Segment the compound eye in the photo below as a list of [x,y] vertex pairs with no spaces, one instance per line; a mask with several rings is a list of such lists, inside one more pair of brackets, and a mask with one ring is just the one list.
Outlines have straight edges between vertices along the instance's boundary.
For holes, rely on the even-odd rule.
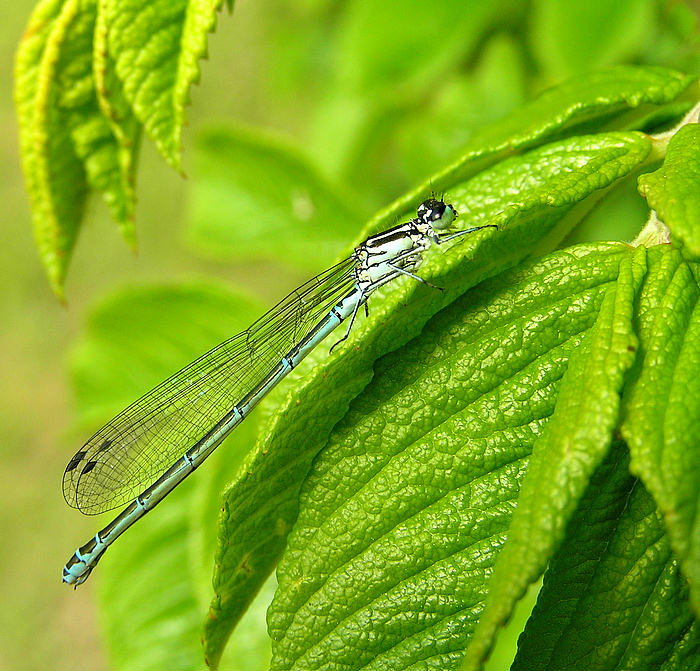
[[446,210],[446,204],[441,202],[436,202],[435,206],[433,207],[432,212],[431,218],[433,222],[441,220]]
[[441,231],[449,228],[453,223],[457,215],[456,211],[451,204],[444,203],[440,203],[441,207],[439,214],[440,215],[433,218],[432,225],[433,229],[437,231]]
[[443,216],[445,212],[446,206],[444,202],[433,199],[428,199],[421,204],[417,209],[418,219],[425,223],[431,223],[440,220]]

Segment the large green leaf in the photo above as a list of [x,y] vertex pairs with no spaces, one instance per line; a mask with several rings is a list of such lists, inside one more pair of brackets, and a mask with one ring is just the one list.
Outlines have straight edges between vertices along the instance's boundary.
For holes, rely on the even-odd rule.
[[635,126],[635,121],[643,119],[654,110],[686,93],[696,79],[664,68],[625,66],[590,72],[544,92],[533,101],[516,110],[509,116],[485,128],[471,139],[458,160],[377,214],[365,229],[366,234],[384,229],[431,190],[448,191],[455,182],[470,178],[504,158],[550,141],[554,138],[574,134],[582,129],[605,123],[607,127],[622,129]]
[[676,252],[658,255],[643,291],[638,320],[642,357],[627,397],[626,414],[622,432],[630,446],[632,471],[637,474],[653,497],[663,516],[672,547],[690,584],[692,601],[696,613],[700,612],[700,532],[698,526],[698,507],[700,503],[700,403],[700,309],[697,266],[688,264]]
[[608,670],[613,669],[673,669],[677,671],[694,671],[700,664],[700,629],[688,604],[688,589],[671,550],[661,517],[647,491],[629,474],[629,457],[625,443],[615,442],[608,457],[595,473],[568,527],[564,541],[550,563],[537,604],[518,644],[518,652],[513,671],[533,671],[548,669]]
[[619,262],[630,254],[623,245],[572,248],[504,274],[462,297],[430,321],[420,336],[399,351],[377,362],[375,378],[334,431],[329,443],[317,459],[301,493],[301,512],[278,570],[279,588],[267,619],[274,644],[273,669],[323,669],[406,668],[421,664],[426,668],[455,669],[482,610],[488,578],[507,531],[532,447],[554,409],[560,380],[570,356],[580,346],[618,272]]
[[543,436],[536,444],[518,502],[518,507],[508,533],[508,541],[498,558],[484,610],[465,658],[465,669],[480,668],[500,628],[511,615],[514,605],[524,594],[529,584],[535,582],[543,572],[551,556],[563,539],[566,525],[576,509],[593,473],[606,456],[618,421],[621,392],[627,371],[634,361],[637,343],[632,321],[635,299],[646,270],[646,249],[639,248],[621,261],[617,282],[608,288],[594,327],[589,337],[571,360],[563,380],[554,415]]

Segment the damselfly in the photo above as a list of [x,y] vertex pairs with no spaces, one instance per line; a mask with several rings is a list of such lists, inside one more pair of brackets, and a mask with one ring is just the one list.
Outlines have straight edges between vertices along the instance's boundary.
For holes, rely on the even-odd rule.
[[243,332],[223,342],[141,397],[94,434],[69,462],[64,473],[63,490],[67,503],[87,514],[96,514],[131,503],[111,522],[74,553],[63,569],[63,581],[76,586],[85,581],[109,545],[196,469],[265,396],[335,328],[349,318],[348,329],[331,350],[347,338],[360,308],[377,288],[403,275],[425,282],[413,272],[419,267],[427,249],[489,226],[483,226],[447,233],[457,215],[455,208],[441,200],[428,199],[419,206],[416,218],[369,238],[356,247],[352,255],[299,287]]

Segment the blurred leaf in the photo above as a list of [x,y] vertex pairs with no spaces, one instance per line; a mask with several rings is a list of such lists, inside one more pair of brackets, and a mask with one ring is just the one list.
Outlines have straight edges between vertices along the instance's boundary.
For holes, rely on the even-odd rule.
[[497,277],[450,305],[428,323],[421,335],[399,351],[378,361],[374,380],[335,429],[328,444],[316,460],[301,492],[300,513],[278,571],[279,586],[267,620],[274,643],[273,669],[312,668],[314,659],[324,659],[323,669],[352,671],[367,668],[456,668],[481,613],[494,560],[505,538],[532,447],[552,412],[567,361],[593,324],[608,286],[615,281],[619,261],[630,254],[621,244],[570,249]]
[[598,68],[631,61],[644,50],[644,45],[651,36],[657,16],[654,0],[589,0],[584,3],[572,3],[565,0],[537,0],[534,5],[530,35],[531,46],[544,73],[546,81],[556,81],[569,76]]
[[640,362],[627,397],[626,415],[622,430],[631,450],[631,469],[640,479],[653,497],[663,516],[672,547],[690,584],[692,602],[696,613],[700,612],[700,547],[698,543],[698,508],[700,504],[700,407],[700,292],[697,282],[697,266],[684,263],[678,251],[657,254],[651,273],[645,284],[639,312]]
[[639,197],[634,172],[629,178],[611,188],[565,239],[567,245],[598,240],[608,240],[613,239],[631,241],[639,234],[640,229],[650,214],[645,200]]
[[339,81],[342,88],[354,93],[379,90],[389,84],[405,86],[417,85],[422,86],[447,66],[470,54],[480,36],[509,11],[517,11],[517,3],[508,1],[504,3],[485,3],[478,0],[444,0],[438,3],[426,3],[419,0],[406,0],[399,5],[391,0],[379,0],[369,3],[358,0],[351,0],[342,18],[338,45]]
[[274,9],[277,19],[264,26],[267,32],[264,42],[267,78],[261,82],[265,87],[266,99],[271,102],[283,99],[285,104],[296,109],[303,104],[303,119],[312,112],[318,96],[327,93],[327,87],[335,73],[335,61],[333,54],[336,44],[333,33],[339,3],[326,0],[273,0]]
[[271,657],[271,642],[265,625],[267,611],[277,585],[274,574],[261,589],[250,606],[245,616],[230,638],[219,668],[223,671],[265,671],[269,668]]
[[539,599],[520,641],[513,671],[562,668],[592,671],[599,669],[667,669],[694,671],[700,664],[700,629],[689,606],[687,586],[672,555],[661,517],[645,488],[630,476],[627,448],[622,442],[615,442],[610,454],[596,472],[568,526],[564,542],[550,563]]
[[397,168],[408,174],[410,183],[414,183],[437,169],[447,161],[453,159],[474,133],[486,124],[502,117],[523,102],[525,91],[524,73],[522,55],[516,43],[508,35],[498,34],[483,47],[473,71],[468,75],[461,73],[444,78],[418,110],[402,120],[397,129],[384,138],[396,142],[400,160]]
[[[193,669],[201,665],[202,653],[199,641],[201,611],[210,595],[209,581],[214,547],[214,521],[220,506],[220,493],[224,484],[231,478],[254,437],[255,422],[250,420],[236,432],[234,440],[223,446],[197,472],[197,477],[187,481],[140,523],[101,562],[98,580],[103,623],[113,669]],[[175,370],[234,333],[243,330],[261,311],[258,306],[220,287],[200,282],[173,286],[125,290],[104,301],[91,315],[88,332],[73,353],[72,368],[81,423],[96,426]],[[269,644],[260,620],[256,624],[260,665],[269,653]],[[249,660],[252,640],[245,643]],[[250,668],[232,664],[227,668]]]
[[483,611],[465,658],[464,669],[479,669],[493,644],[498,631],[511,615],[515,604],[525,593],[527,587],[541,576],[552,554],[562,542],[567,524],[577,507],[594,472],[607,455],[619,414],[621,393],[626,372],[634,361],[637,344],[632,321],[635,299],[646,270],[646,248],[640,248],[621,260],[617,283],[607,288],[599,314],[589,336],[571,359],[561,385],[554,413],[541,439],[536,443],[520,493],[517,508],[508,532],[508,540],[497,559]]
[[657,19],[655,23],[655,32],[643,45],[645,62],[674,67],[690,74],[700,75],[700,16],[695,9],[691,1],[657,0]]
[[[85,339],[75,348],[72,371],[80,423],[95,425],[114,414],[140,395],[162,381],[163,373],[173,372],[187,364],[198,355],[239,331],[244,330],[263,310],[223,289],[202,283],[178,287],[155,287],[143,289],[128,289],[105,300],[90,315]],[[129,358],[129,364],[125,366],[124,358]]]
[[650,208],[656,211],[658,216],[671,230],[672,238],[680,241],[691,258],[696,259],[700,258],[700,192],[698,188],[700,181],[700,124],[693,123],[682,126],[671,138],[662,167],[655,172],[642,175],[639,179],[639,191],[647,199]]
[[[289,146],[258,133],[224,127],[199,133],[195,161],[196,178],[191,187],[188,223],[188,241],[199,251],[216,258],[250,259],[259,258],[278,259],[295,267],[315,272],[331,263],[359,227],[359,213],[326,182],[301,154]],[[312,240],[314,254],[308,253]]]
[[470,0],[444,0],[438,3],[426,3],[419,0],[405,0],[400,3],[382,0],[370,3],[354,0],[347,4],[338,24],[335,48],[327,58],[332,58],[335,66],[326,98],[317,111],[310,138],[310,152],[328,173],[356,181],[365,189],[374,189],[376,172],[367,168],[382,164],[386,157],[372,142],[377,139],[383,145],[394,124],[410,110],[420,109],[440,87],[441,79],[448,78],[466,60],[471,57],[480,39],[508,16],[518,12],[519,3],[508,0],[499,4]]
[[[467,182],[453,185],[448,197],[460,213],[468,213],[470,225],[498,222],[500,231],[473,235],[444,253],[430,254],[421,268],[421,276],[445,288],[441,293],[406,278],[371,300],[369,318],[355,325],[347,343],[329,362],[326,348],[320,346],[295,371],[292,384],[286,384],[272,397],[278,409],[245,466],[245,475],[232,484],[225,497],[226,513],[221,519],[219,548],[214,583],[215,595],[205,627],[205,646],[209,663],[215,666],[231,629],[276,563],[297,514],[298,491],[316,454],[324,445],[334,425],[371,378],[374,360],[416,336],[429,318],[474,284],[518,263],[557,231],[570,207],[621,178],[647,156],[650,145],[645,135],[630,133],[571,138],[507,160]],[[483,240],[476,255],[477,240]]]

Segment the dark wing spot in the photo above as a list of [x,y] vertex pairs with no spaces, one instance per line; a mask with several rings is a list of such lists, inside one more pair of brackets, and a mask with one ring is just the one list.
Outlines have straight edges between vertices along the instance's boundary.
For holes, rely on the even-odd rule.
[[76,468],[78,464],[82,461],[86,454],[86,451],[78,451],[72,458],[68,464],[66,468],[66,473]]
[[93,460],[94,461],[88,461],[84,468],[82,469],[81,474],[86,474],[93,470],[95,466],[96,466],[98,462]]

